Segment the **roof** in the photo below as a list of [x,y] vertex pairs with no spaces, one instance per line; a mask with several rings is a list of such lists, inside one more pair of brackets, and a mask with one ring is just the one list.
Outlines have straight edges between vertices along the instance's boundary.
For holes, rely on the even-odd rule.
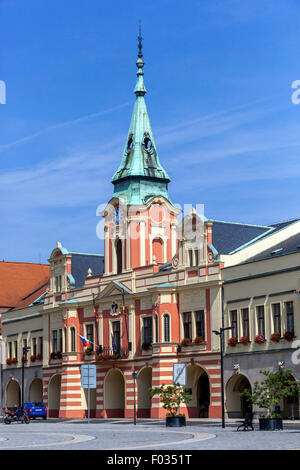
[[92,273],[92,276],[101,275],[104,273],[104,255],[89,254],[75,253],[69,253],[72,255],[71,262],[71,273],[74,279],[75,283],[73,287],[77,288],[83,286],[86,278],[88,274],[88,270],[91,269]]
[[251,258],[246,261],[246,263],[256,261],[273,258],[297,252],[300,252],[300,232],[299,234],[294,235],[287,239],[273,246]]
[[271,235],[280,230],[300,219],[295,219],[293,220],[287,221],[266,226],[217,221],[213,220],[212,237],[213,246],[215,247],[219,254],[230,254],[240,249],[245,245],[254,243],[256,241]]
[[41,295],[42,286],[47,284],[49,280],[49,265],[34,263],[10,262],[4,261],[0,261],[0,307],[14,308],[19,303],[20,303],[31,294],[35,296],[34,292],[36,291],[37,295],[30,303]]

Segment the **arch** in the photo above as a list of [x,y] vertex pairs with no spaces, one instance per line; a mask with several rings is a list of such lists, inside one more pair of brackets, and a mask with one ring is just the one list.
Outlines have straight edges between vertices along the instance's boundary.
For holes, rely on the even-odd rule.
[[7,385],[6,390],[6,407],[10,409],[15,409],[21,405],[21,391],[19,383],[15,379],[11,379]]
[[251,390],[251,386],[250,382],[247,377],[243,374],[234,374],[228,381],[226,385],[226,392],[225,405],[228,417],[231,418],[241,418],[245,417],[246,413],[252,412],[252,406],[245,398],[240,396],[241,392],[246,389]]
[[61,375],[59,374],[55,374],[50,380],[48,386],[48,401],[49,417],[59,417],[60,401],[61,378]]
[[210,383],[209,376],[206,370],[202,367],[198,365],[192,364],[187,366],[187,388],[191,388],[191,396],[192,400],[189,403],[187,407],[189,417],[209,417],[209,408],[211,403],[210,390]]
[[152,244],[152,257],[156,257],[155,258],[156,263],[163,263],[164,261],[163,242],[164,241],[160,238],[157,237],[153,239]]
[[148,389],[152,387],[152,368],[148,366],[142,368],[138,374],[137,379],[138,398],[137,401],[137,417],[145,418],[149,418],[151,414],[151,397]]
[[109,370],[105,377],[104,384],[104,405],[106,417],[124,417],[125,401],[125,380],[123,375],[119,369],[113,369]]
[[76,352],[77,348],[77,345],[76,328],[74,325],[70,327],[70,351],[72,352]]
[[166,311],[163,315],[163,341],[166,342],[170,342],[170,314],[167,312]]
[[29,401],[43,402],[43,383],[41,379],[37,378],[36,378],[31,382],[29,392]]

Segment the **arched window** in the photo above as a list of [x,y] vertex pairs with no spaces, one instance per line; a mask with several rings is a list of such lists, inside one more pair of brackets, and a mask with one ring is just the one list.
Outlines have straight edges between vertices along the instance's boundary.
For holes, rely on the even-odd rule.
[[164,314],[163,318],[164,326],[164,342],[170,342],[170,319],[169,314]]
[[71,352],[75,352],[76,350],[76,331],[74,327],[72,327],[70,328],[71,340]]
[[64,352],[67,352],[68,348],[67,347],[67,329],[68,328],[64,327]]
[[155,334],[155,342],[159,342],[159,338],[158,325],[158,315],[155,315],[154,318]]
[[155,259],[156,263],[163,263],[164,258],[163,255],[163,241],[159,238],[155,238],[152,243],[152,256],[156,258]]

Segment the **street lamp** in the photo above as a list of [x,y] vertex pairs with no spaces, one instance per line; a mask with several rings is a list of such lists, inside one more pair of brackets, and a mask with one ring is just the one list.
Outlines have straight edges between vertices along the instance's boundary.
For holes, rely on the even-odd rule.
[[24,409],[24,369],[25,357],[30,349],[30,347],[26,346],[23,347],[22,365],[22,412]]
[[134,425],[136,425],[136,402],[135,385],[137,374],[137,373],[134,369],[132,372],[132,377],[134,381]]
[[234,329],[233,325],[232,327],[226,327],[222,328],[221,327],[219,331],[213,329],[213,333],[220,336],[220,345],[221,365],[221,391],[222,411],[222,428],[225,428],[225,414],[224,393],[224,382],[223,361],[223,344],[224,334],[223,336],[224,331]]

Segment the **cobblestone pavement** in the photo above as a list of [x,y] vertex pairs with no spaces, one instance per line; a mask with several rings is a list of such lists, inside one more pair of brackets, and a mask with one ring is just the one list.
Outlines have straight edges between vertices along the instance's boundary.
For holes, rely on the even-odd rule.
[[258,425],[254,424],[255,430],[247,432],[236,432],[237,423],[233,421],[226,424],[226,428],[222,430],[220,422],[204,420],[188,420],[186,427],[178,428],[166,428],[164,420],[138,420],[136,427],[131,420],[109,420],[91,419],[89,424],[84,420],[69,420],[49,419],[45,421],[32,421],[29,425],[17,423],[6,425],[0,422],[0,450],[10,449],[31,450],[127,450],[201,450],[283,450],[300,449],[300,422],[290,422],[284,423],[284,431],[264,432],[258,430]]

